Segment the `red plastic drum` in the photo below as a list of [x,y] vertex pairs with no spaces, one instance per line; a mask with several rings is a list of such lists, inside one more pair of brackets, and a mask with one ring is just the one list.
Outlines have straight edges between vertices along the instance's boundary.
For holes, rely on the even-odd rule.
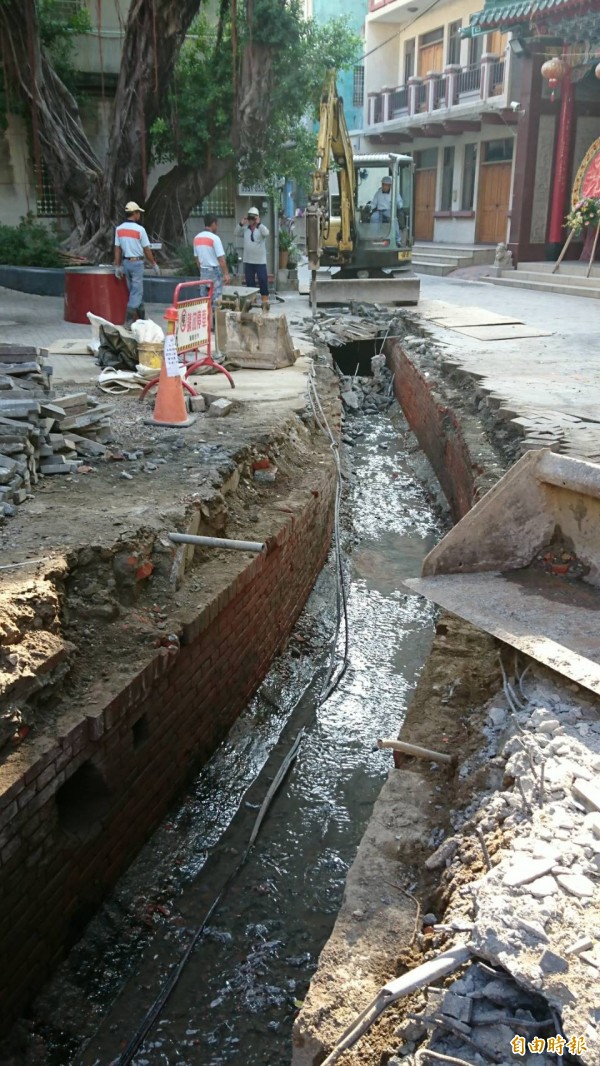
[[65,268],[64,309],[64,321],[88,324],[87,311],[91,312],[115,324],[122,325],[125,319],[128,296],[128,289],[125,280],[117,280],[110,266]]

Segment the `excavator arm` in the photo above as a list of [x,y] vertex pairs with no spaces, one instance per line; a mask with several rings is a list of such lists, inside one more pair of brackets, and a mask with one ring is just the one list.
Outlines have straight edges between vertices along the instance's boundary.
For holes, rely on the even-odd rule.
[[337,92],[335,72],[331,70],[327,76],[321,98],[316,167],[312,176],[312,189],[306,213],[306,232],[308,264],[314,276],[320,265],[323,238],[329,235],[329,182],[332,162],[337,170],[340,196],[340,227],[336,240],[340,265],[350,260],[354,251],[356,235],[355,176],[352,148],[346,124],[342,101]]

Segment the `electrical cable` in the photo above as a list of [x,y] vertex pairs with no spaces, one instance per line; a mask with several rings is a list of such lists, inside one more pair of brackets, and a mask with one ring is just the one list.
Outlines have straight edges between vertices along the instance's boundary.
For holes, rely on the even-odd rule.
[[[246,862],[257,838],[260,828],[275,795],[279,789],[297,756],[304,731],[304,726],[299,732],[281,765],[271,785],[255,820],[248,844],[238,863],[226,879],[220,891],[213,901],[202,922],[195,932],[178,964],[173,968],[151,1007],[145,1016],[140,1026],[121,1055],[116,1061],[118,1066],[127,1066],[132,1060],[162,1012],[170,996],[177,984],[185,968],[211,917],[224,897],[228,889]],[[310,686],[309,682],[299,699],[298,704]]]
[[[297,757],[305,729],[304,725],[297,734],[268,790],[254,823],[247,846],[239,861],[230,873],[192,937],[183,955],[171,971],[140,1025],[124,1050],[115,1061],[115,1066],[128,1066],[162,1013],[183,972],[204,932],[208,923],[250,855],[272,802]],[[349,642],[347,600],[342,560],[340,528],[342,493],[342,478],[338,444],[331,430],[321,403],[316,384],[316,377],[313,365],[309,374],[308,395],[317,425],[330,442],[336,470],[336,486],[334,510],[334,542],[336,589],[336,625],[331,644],[332,652],[328,668],[317,701],[317,710],[331,696],[339,684],[347,669],[349,658]],[[340,665],[336,655],[342,619],[345,627],[344,654]],[[290,719],[308,692],[316,676],[316,671],[310,682],[306,685],[291,711]],[[334,677],[337,665],[338,671]]]

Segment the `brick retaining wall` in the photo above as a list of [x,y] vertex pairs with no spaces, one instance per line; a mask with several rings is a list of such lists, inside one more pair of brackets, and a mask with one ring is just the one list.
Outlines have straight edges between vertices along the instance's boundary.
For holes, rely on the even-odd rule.
[[189,775],[207,760],[228,731],[267,672],[274,655],[292,629],[326,557],[330,540],[334,475],[330,468],[315,476],[305,502],[283,523],[267,555],[255,557],[221,593],[183,627],[179,653],[162,649],[109,703],[88,704],[57,740],[38,740],[28,749],[36,754],[0,797],[0,953],[3,959],[0,1027],[7,1028],[47,978],[68,947],[79,935],[102,899],[164,815]]
[[[485,471],[485,467],[475,461],[466,440],[461,423],[456,413],[444,402],[437,389],[435,381],[425,378],[396,340],[385,345],[388,365],[394,374],[394,391],[408,422],[433,468],[450,507],[453,520],[457,522],[468,512],[482,493],[480,483]],[[483,491],[490,487],[486,484]]]

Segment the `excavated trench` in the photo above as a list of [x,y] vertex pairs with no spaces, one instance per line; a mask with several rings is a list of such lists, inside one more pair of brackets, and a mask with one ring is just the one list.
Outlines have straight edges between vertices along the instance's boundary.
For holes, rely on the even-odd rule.
[[[347,873],[389,768],[389,757],[374,748],[379,735],[397,735],[433,635],[434,608],[398,588],[403,577],[419,574],[422,558],[439,538],[441,521],[415,473],[412,459],[419,447],[389,394],[388,377],[383,388],[363,390],[363,411],[346,420],[343,431],[345,498],[341,528],[348,595],[349,665],[332,697],[321,707],[317,696],[329,661],[337,592],[333,560],[324,568],[285,650],[275,661],[266,680],[223,743],[126,873],[36,1004],[30,1026],[44,1059],[17,1057],[14,1062],[44,1061],[49,1066],[116,1063],[136,1032],[164,982],[217,897],[223,894],[173,993],[133,1060],[141,1066],[174,1063],[217,1065],[245,1062],[254,1066],[290,1062],[292,1025],[340,906]],[[234,872],[249,840],[258,809],[299,731],[303,729],[298,755],[271,806],[246,865]],[[382,344],[374,340],[367,348],[348,345],[333,356],[342,374],[362,373]],[[343,654],[344,632],[338,637],[338,661]]]

